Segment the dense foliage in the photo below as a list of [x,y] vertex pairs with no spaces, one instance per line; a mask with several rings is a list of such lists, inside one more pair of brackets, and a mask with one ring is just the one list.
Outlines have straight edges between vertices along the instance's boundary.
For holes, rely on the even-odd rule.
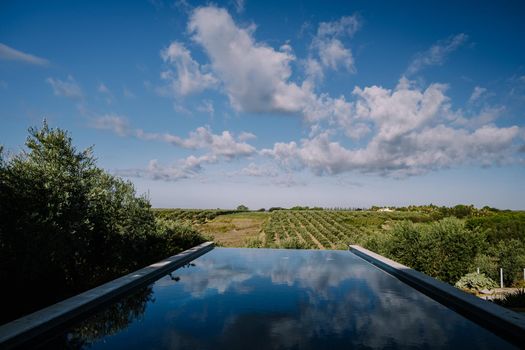
[[[202,241],[202,237],[192,229],[179,230],[165,225],[157,225],[148,200],[136,194],[132,184],[109,174],[96,166],[91,150],[77,151],[73,145],[72,140],[64,130],[50,128],[45,122],[41,129],[30,129],[25,151],[9,157],[0,154],[0,283],[4,286],[5,306],[2,310],[2,321],[63,298],[116,277]],[[32,293],[36,287],[39,294]]]
[[388,251],[388,255],[400,262],[439,279],[449,283],[455,283],[463,275],[468,272],[471,262],[484,246],[484,235],[465,229],[463,222],[455,218],[447,218],[427,225],[417,225],[407,222],[394,227]]
[[496,214],[476,217],[471,217],[466,220],[466,227],[470,229],[478,229],[486,233],[487,239],[490,243],[496,243],[499,241],[512,239],[525,240],[525,212],[500,212]]

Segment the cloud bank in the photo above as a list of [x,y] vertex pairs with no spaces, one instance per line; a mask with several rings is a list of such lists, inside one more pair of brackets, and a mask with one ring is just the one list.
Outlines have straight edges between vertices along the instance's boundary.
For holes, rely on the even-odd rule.
[[[352,38],[363,27],[359,15],[344,16],[332,22],[320,22],[304,59],[298,59],[288,41],[276,48],[255,39],[256,25],[239,26],[227,10],[213,6],[197,7],[190,13],[187,26],[189,39],[203,51],[208,61],[203,64],[196,61],[182,42],[173,42],[160,53],[168,68],[161,74],[174,97],[179,98],[213,88],[225,94],[232,108],[239,113],[295,114],[303,120],[310,133],[302,140],[283,140],[258,149],[246,142],[255,135],[247,133],[236,136],[228,130],[215,135],[208,126],[199,127],[185,137],[164,133],[149,133],[139,129],[131,130],[124,120],[110,116],[100,119],[96,127],[113,130],[118,135],[165,142],[184,149],[205,150],[206,154],[182,160],[175,170],[150,165],[148,173],[165,174],[157,177],[178,179],[201,170],[201,165],[251,156],[252,162],[237,173],[246,176],[277,176],[275,168],[265,168],[254,162],[270,158],[286,174],[306,169],[319,176],[355,172],[395,177],[405,177],[467,164],[487,166],[517,162],[524,133],[518,126],[498,127],[495,122],[505,111],[503,107],[486,105],[476,111],[472,107],[487,93],[485,88],[475,87],[465,109],[454,108],[447,93],[448,85],[442,83],[418,84],[408,78],[431,66],[443,65],[450,54],[468,42],[468,36],[462,33],[437,41],[428,50],[417,53],[394,88],[375,85],[349,88],[347,95],[332,96],[319,90],[326,70],[356,73],[355,57],[343,41]],[[205,100],[197,109],[212,115],[215,111],[212,102]],[[294,74],[293,63],[301,63],[306,73],[302,81]]]

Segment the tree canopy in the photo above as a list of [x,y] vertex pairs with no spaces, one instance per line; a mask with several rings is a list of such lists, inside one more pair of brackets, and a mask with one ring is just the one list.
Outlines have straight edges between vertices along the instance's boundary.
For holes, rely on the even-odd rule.
[[[9,295],[5,299],[7,310],[2,317],[9,317],[10,299],[25,298],[26,310],[20,310],[21,305],[17,305],[17,312],[24,312],[35,307],[35,302],[39,307],[104,282],[186,248],[190,245],[202,242],[202,238],[192,230],[182,230],[157,224],[148,199],[137,195],[132,184],[108,173],[97,166],[91,148],[80,151],[75,148],[69,134],[64,130],[50,128],[45,121],[41,128],[31,128],[26,143],[26,149],[15,155],[7,155],[0,150],[0,281]],[[38,296],[32,295],[33,288],[38,288]],[[173,237],[179,234],[184,236],[181,241]]]

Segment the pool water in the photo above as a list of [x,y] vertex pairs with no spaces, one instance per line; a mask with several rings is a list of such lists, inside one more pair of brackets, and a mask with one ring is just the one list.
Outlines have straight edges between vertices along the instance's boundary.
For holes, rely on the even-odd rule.
[[421,293],[348,251],[292,250],[215,248],[187,265],[161,278],[151,285],[115,302],[42,345],[46,347],[65,346],[71,348],[110,349],[293,349],[448,348],[505,349],[514,347],[494,334]]

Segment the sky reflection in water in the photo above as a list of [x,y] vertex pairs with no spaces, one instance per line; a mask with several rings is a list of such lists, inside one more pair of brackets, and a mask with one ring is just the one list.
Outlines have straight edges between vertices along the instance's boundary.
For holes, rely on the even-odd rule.
[[217,248],[194,261],[192,265],[177,270],[154,283],[152,298],[148,300],[143,314],[132,321],[127,328],[94,341],[90,346],[94,349],[132,348],[223,349],[252,349],[388,348],[512,348],[509,344],[489,332],[364,261],[347,251],[240,249]]

